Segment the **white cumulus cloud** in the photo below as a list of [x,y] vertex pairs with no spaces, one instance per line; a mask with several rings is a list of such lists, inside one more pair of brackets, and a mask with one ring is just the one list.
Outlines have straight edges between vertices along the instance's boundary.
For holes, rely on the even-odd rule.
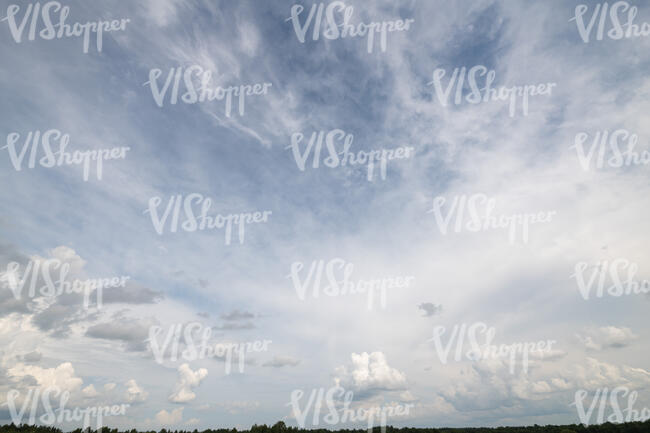
[[407,386],[406,377],[404,373],[388,365],[385,355],[381,352],[374,352],[370,353],[364,352],[359,354],[355,353],[351,354],[352,365],[338,367],[335,372],[335,380],[343,387],[359,394],[370,394],[385,390],[391,391],[396,390],[405,390]]
[[186,362],[178,368],[179,377],[174,392],[169,397],[169,401],[176,403],[185,403],[194,400],[196,396],[192,389],[199,386],[201,382],[208,374],[208,370],[204,368],[201,368],[195,371],[192,370]]

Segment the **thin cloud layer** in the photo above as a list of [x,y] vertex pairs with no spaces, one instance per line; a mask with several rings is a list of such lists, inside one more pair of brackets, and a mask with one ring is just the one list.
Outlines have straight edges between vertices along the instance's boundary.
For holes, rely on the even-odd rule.
[[[88,25],[88,38],[62,34],[49,40],[43,19],[27,17],[28,3],[2,9],[0,26],[2,141],[0,152],[0,407],[15,394],[20,405],[32,391],[55,387],[70,391],[72,406],[130,404],[123,415],[104,419],[108,426],[123,429],[247,428],[254,424],[312,420],[314,407],[326,408],[330,389],[334,408],[366,409],[409,405],[408,414],[387,420],[394,426],[492,426],[581,422],[574,399],[621,387],[637,393],[636,410],[650,406],[647,310],[650,300],[648,197],[650,82],[649,37],[625,30],[629,12],[640,29],[650,21],[650,7],[643,2],[618,2],[600,16],[602,3],[551,0],[531,5],[509,0],[326,2],[275,2],[179,0],[91,3],[65,0],[66,25],[116,21],[101,36]],[[294,396],[302,413],[286,415]],[[362,428],[364,423],[347,422],[330,428]],[[53,24],[60,21],[55,3],[49,3]],[[610,17],[619,10],[622,34]],[[11,412],[2,410],[0,423],[11,422]]]

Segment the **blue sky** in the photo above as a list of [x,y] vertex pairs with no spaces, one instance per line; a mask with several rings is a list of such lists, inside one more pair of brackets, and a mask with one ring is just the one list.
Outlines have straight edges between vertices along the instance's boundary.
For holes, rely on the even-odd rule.
[[[367,51],[366,38],[312,39],[300,43],[290,19],[293,4],[305,5],[302,21],[313,3],[152,0],[136,2],[69,2],[68,23],[129,18],[124,30],[104,33],[101,53],[92,43],[85,54],[80,38],[14,40],[8,21],[0,21],[2,147],[8,134],[55,129],[70,135],[70,151],[130,147],[124,158],[105,161],[101,180],[92,174],[85,182],[80,165],[15,169],[7,149],[0,149],[0,273],[11,262],[58,259],[71,264],[74,277],[130,276],[125,289],[114,292],[101,310],[86,310],[75,297],[16,300],[6,287],[0,299],[0,402],[10,389],[26,390],[55,384],[70,391],[79,406],[119,402],[132,404],[124,417],[108,418],[108,425],[124,428],[201,428],[295,421],[288,406],[291,392],[343,384],[356,393],[355,405],[413,404],[411,415],[389,421],[400,426],[516,425],[579,422],[573,402],[575,390],[622,386],[639,391],[638,407],[650,406],[647,320],[648,294],[583,299],[572,276],[576,263],[623,259],[638,264],[637,280],[650,280],[648,253],[648,164],[582,169],[573,146],[576,134],[621,129],[638,136],[637,152],[648,150],[650,97],[648,37],[582,41],[574,17],[579,2],[453,1],[345,2],[353,7],[352,24],[414,19],[408,30],[388,33],[386,50]],[[528,373],[511,374],[502,361],[441,363],[430,340],[433,327],[478,322],[494,326],[499,343],[556,339],[555,353],[532,362]],[[213,328],[216,341],[272,340],[268,351],[251,354],[244,372],[225,374],[223,362],[213,359],[156,363],[146,340],[150,327],[195,322]],[[410,287],[389,290],[386,306],[367,309],[365,296],[337,296],[300,299],[289,276],[294,261],[306,264],[336,257],[354,265],[354,278],[368,280],[398,275],[415,277]],[[493,196],[500,214],[556,212],[551,222],[531,225],[529,241],[509,243],[505,229],[442,234],[430,210],[435,196]],[[211,215],[271,210],[268,222],[246,225],[245,240],[225,245],[223,229],[157,234],[147,209],[151,197],[162,197],[162,209],[174,194],[199,194],[212,200]],[[445,69],[444,86],[455,68],[480,65],[495,71],[494,87],[556,83],[551,95],[531,97],[528,113],[509,116],[507,101],[441,106],[431,83],[434,69]],[[195,65],[211,71],[214,87],[271,82],[266,95],[247,96],[244,115],[225,116],[223,101],[156,105],[148,80],[151,69],[161,69],[160,86],[170,69]],[[413,147],[412,157],[388,161],[386,178],[366,179],[366,166],[313,167],[311,158],[301,172],[289,148],[294,133],[310,134],[338,129],[353,135],[352,152]],[[638,8],[635,24],[650,21],[650,9],[642,2],[629,2]],[[375,354],[368,363],[354,361],[362,353]],[[421,304],[441,305],[430,316]],[[0,408],[0,420],[11,420],[6,406]],[[4,18],[12,2],[1,2],[0,13]],[[171,398],[180,388],[194,397]],[[587,21],[598,2],[588,2]]]

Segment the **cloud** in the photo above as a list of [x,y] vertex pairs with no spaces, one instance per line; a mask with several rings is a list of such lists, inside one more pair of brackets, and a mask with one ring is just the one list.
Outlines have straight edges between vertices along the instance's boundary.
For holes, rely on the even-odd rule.
[[86,331],[85,335],[88,337],[122,342],[127,350],[132,351],[146,351],[147,347],[146,342],[149,336],[149,327],[155,322],[150,319],[141,319],[126,317],[121,313],[113,315],[113,319],[109,322],[100,323],[90,326]]
[[[131,370],[151,395],[141,409],[154,417],[173,390],[177,372],[155,365],[145,352],[129,353],[116,349],[144,350],[146,316],[177,324],[195,319],[196,312],[265,311],[269,320],[261,329],[256,317],[218,318],[223,334],[246,333],[255,326],[270,339],[291,342],[291,353],[298,357],[305,386],[322,386],[329,371],[361,348],[378,347],[408,380],[408,390],[386,391],[383,395],[418,398],[418,424],[516,425],[576,420],[565,406],[574,387],[620,382],[644,387],[646,372],[626,366],[646,366],[648,339],[642,331],[649,298],[631,295],[585,302],[567,276],[576,262],[628,257],[639,264],[638,275],[646,280],[648,189],[646,166],[582,171],[573,148],[575,133],[623,127],[639,135],[639,152],[650,136],[650,80],[646,72],[648,38],[582,43],[568,9],[538,1],[530,10],[516,2],[472,1],[445,2],[370,2],[355,8],[354,22],[416,18],[410,31],[388,33],[388,51],[367,53],[363,38],[298,42],[288,17],[290,5],[242,2],[194,2],[174,0],[105,4],[71,1],[71,21],[131,17],[126,31],[105,33],[103,53],[82,54],[80,41],[53,40],[16,44],[9,37],[0,41],[6,72],[0,75],[3,132],[56,128],[71,134],[70,151],[127,144],[133,148],[122,161],[104,161],[104,180],[83,182],[80,165],[14,171],[5,149],[0,157],[2,233],[28,247],[24,252],[0,239],[0,272],[10,260],[23,264],[35,254],[65,258],[90,277],[126,274],[167,296],[158,302],[155,292],[104,291],[108,299],[131,304],[133,320],[110,315],[116,303],[106,303],[106,316],[92,317],[79,310],[79,296],[65,296],[50,305],[28,299],[14,300],[9,290],[0,290],[1,385],[10,380],[4,373],[17,362],[50,368],[67,361],[103,394],[103,382],[125,383]],[[441,317],[422,301],[439,302],[450,324],[492,318],[506,341],[528,341],[527,337],[569,337],[585,326],[629,326],[639,337],[580,333],[585,340],[533,363],[527,378],[509,374],[507,365],[438,365],[425,373],[432,351],[419,348],[430,331],[426,322]],[[355,278],[415,274],[417,287],[399,291],[389,287],[386,314],[367,312],[363,296],[320,297],[299,302],[285,279],[287,260],[324,259],[343,256],[355,265]],[[143,211],[150,197],[194,192],[212,196],[214,213],[274,209],[270,224],[246,224],[245,244],[226,247],[218,229],[158,236]],[[471,194],[483,191],[498,198],[496,212],[559,211],[550,224],[531,224],[528,244],[507,245],[507,230],[440,234],[427,210],[434,195]],[[220,101],[157,107],[145,82],[151,68],[185,67],[198,63],[211,70],[215,87],[272,81],[268,96],[246,98],[246,114],[224,118]],[[495,86],[557,81],[552,97],[531,97],[529,116],[508,117],[507,102],[440,106],[428,82],[435,67],[446,68],[445,84],[454,68],[481,64],[496,70]],[[287,147],[294,132],[310,133],[340,128],[354,135],[353,152],[406,144],[416,148],[412,159],[388,162],[387,179],[368,182],[362,167],[313,167],[316,144],[302,172]],[[262,412],[280,416],[277,399],[263,390],[284,384],[280,373],[258,381],[251,375],[236,375],[200,392],[210,400],[260,394]],[[204,414],[203,423],[233,425],[243,421],[225,411]],[[15,358],[38,347],[44,356],[37,361]],[[585,344],[609,359],[586,361]],[[353,386],[354,364],[337,377]],[[638,1],[639,17],[648,15],[648,5]],[[126,419],[138,421],[144,413],[133,412]],[[20,382],[37,383],[32,375],[24,375]],[[183,269],[185,281],[173,274]]]
[[86,387],[82,389],[82,394],[86,397],[90,398],[95,397],[99,395],[95,388],[93,384],[91,384]]
[[628,328],[624,327],[604,326],[605,327],[593,328],[589,328],[582,334],[578,334],[578,337],[582,342],[587,350],[598,351],[610,348],[624,348],[639,338]]
[[220,316],[223,320],[230,321],[235,321],[248,320],[254,318],[255,316],[254,314],[246,311],[235,310],[225,314],[223,314]]
[[635,368],[624,365],[619,366],[588,357],[583,364],[576,365],[566,373],[561,375],[562,379],[572,383],[574,388],[578,389],[595,390],[599,388],[607,387],[612,388],[618,386],[626,386],[633,389],[642,389],[650,386],[650,372],[640,368]]
[[74,368],[70,362],[65,362],[54,368],[44,368],[37,366],[21,364],[15,365],[7,370],[7,376],[13,380],[20,380],[26,376],[30,376],[34,378],[40,387],[44,388],[49,387],[57,387],[63,391],[77,391],[83,383],[83,380],[75,375]]
[[[72,275],[76,275],[80,274],[83,270],[87,262],[77,254],[75,250],[67,246],[62,245],[54,248],[49,251],[49,255],[54,259],[57,259],[61,261],[70,265],[70,272]],[[37,259],[43,259],[45,258],[39,257],[34,257]]]
[[562,350],[556,349],[552,349],[548,351],[540,351],[530,352],[528,355],[530,360],[547,361],[547,362],[552,361],[556,361],[560,359],[565,358],[568,354],[568,352]]
[[28,298],[23,296],[17,299],[14,295],[11,290],[6,290],[6,288],[0,287],[0,316],[8,315],[15,312],[20,313],[30,313],[30,307],[29,309],[30,302]]
[[149,394],[142,388],[136,383],[135,379],[130,379],[124,384],[127,388],[125,395],[125,399],[130,403],[137,402],[144,402],[147,398]]
[[185,422],[185,425],[192,426],[197,425],[200,423],[200,419],[196,418],[192,418]]
[[405,402],[413,402],[418,400],[409,390],[402,392],[399,395],[399,400]]
[[388,365],[385,355],[381,352],[374,352],[370,353],[364,352],[359,354],[353,353],[351,355],[352,365],[338,367],[335,371],[335,379],[343,388],[352,390],[357,395],[361,398],[365,398],[378,392],[383,391],[406,390],[407,384],[406,377],[404,373]]
[[442,306],[438,304],[428,303],[422,303],[417,307],[422,310],[423,310],[424,314],[423,316],[426,317],[431,317],[441,312],[442,310]]
[[297,366],[300,362],[300,360],[289,357],[274,356],[272,360],[263,363],[262,366],[266,367],[270,367],[279,368],[287,366]]
[[139,5],[143,9],[142,14],[144,18],[153,22],[153,24],[162,28],[166,27],[175,23],[177,19],[179,7],[185,4],[185,0],[146,0]]
[[197,397],[191,389],[198,387],[203,379],[208,375],[208,370],[204,368],[201,368],[193,372],[187,363],[186,363],[178,367],[178,380],[174,392],[169,397],[169,401],[175,403],[185,403],[193,400]]
[[42,353],[41,353],[37,350],[25,354],[23,355],[18,355],[17,358],[20,361],[27,363],[38,363],[42,358]]
[[221,330],[247,330],[254,329],[255,325],[251,322],[237,323],[239,322],[227,322],[227,323],[213,327],[216,329]]
[[112,287],[103,290],[103,302],[106,304],[115,304],[119,303],[128,304],[151,304],[159,302],[165,296],[160,292],[148,288],[126,283],[125,287]]
[[255,324],[250,320],[255,318],[257,316],[249,311],[235,310],[231,311],[231,312],[220,315],[220,318],[226,322],[226,323],[216,326],[215,325],[215,329],[224,330],[249,330],[255,328]]
[[499,359],[474,362],[467,368],[462,368],[459,374],[453,374],[449,379],[449,384],[439,388],[439,394],[459,412],[487,411],[496,410],[507,416],[517,414],[524,408],[529,413],[539,413],[546,404],[555,404],[559,401],[570,400],[575,390],[584,389],[591,391],[606,387],[626,386],[632,389],[640,389],[650,387],[650,372],[627,366],[618,366],[587,357],[584,363],[573,365],[569,368],[559,365],[547,370],[531,367],[527,375],[520,370],[513,374],[509,371],[508,361]]
[[[53,284],[58,288],[59,279],[65,275],[67,282],[85,278],[84,268],[87,263],[73,249],[66,246],[59,246],[46,251],[45,257],[35,254],[30,256],[14,253],[12,257],[19,257],[21,260],[11,260],[18,263],[18,270],[10,272],[8,267],[6,272],[0,272],[0,281],[4,281],[3,285],[9,283],[8,275],[12,274],[11,280],[23,280],[25,284],[17,293],[20,299],[16,299],[10,290],[0,290],[0,316],[4,313],[18,312],[26,314],[32,314],[32,323],[42,331],[53,337],[63,339],[69,337],[74,324],[95,320],[99,313],[89,311],[83,306],[84,294],[63,292],[54,297],[42,295],[40,288]],[[61,263],[69,267],[67,275],[62,273]],[[36,288],[32,295],[29,291],[32,286]],[[9,262],[4,263],[0,262],[0,266],[8,266]],[[90,300],[95,299],[91,293]]]
[[[41,330],[56,338],[65,338],[69,337],[72,331],[72,325],[99,317],[97,313],[90,313],[82,308],[81,303],[81,295],[75,294],[58,296],[56,303],[50,305],[42,311],[35,313],[31,322]],[[71,299],[76,299],[72,303],[67,305],[64,302]]]
[[171,412],[167,412],[166,410],[162,410],[155,415],[155,419],[158,424],[166,426],[169,425],[174,425],[180,423],[182,419],[184,407],[180,407],[172,410]]
[[257,28],[251,23],[247,22],[243,22],[238,25],[241,46],[241,50],[249,56],[254,56],[257,51],[260,37]]

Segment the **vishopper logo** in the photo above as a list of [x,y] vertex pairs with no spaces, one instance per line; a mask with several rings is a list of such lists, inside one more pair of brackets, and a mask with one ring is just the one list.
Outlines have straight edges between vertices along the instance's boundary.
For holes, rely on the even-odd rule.
[[[432,79],[427,85],[433,85],[437,97],[442,107],[448,107],[452,90],[456,87],[453,103],[459,106],[464,101],[470,104],[476,104],[499,101],[509,101],[509,116],[514,117],[516,112],[518,99],[521,103],[521,109],[524,116],[528,116],[529,102],[530,96],[550,96],[556,83],[546,83],[507,87],[503,86],[496,88],[492,87],[497,73],[482,65],[478,65],[470,68],[463,67],[454,69],[445,88],[442,84],[442,80],[447,73],[445,69],[440,68],[433,70]],[[463,97],[466,76],[470,92]],[[479,87],[479,77],[486,76],[484,80],[484,87]]]
[[[83,180],[88,182],[91,166],[91,161],[95,162],[96,175],[98,180],[102,180],[104,160],[119,159],[124,159],[131,147],[116,147],[109,149],[100,149],[69,152],[65,151],[71,139],[68,134],[63,134],[57,129],[50,129],[42,133],[38,130],[28,132],[19,151],[17,145],[21,137],[19,133],[13,132],[7,135],[6,144],[2,149],[6,148],[15,171],[21,171],[28,150],[30,151],[27,168],[33,169],[37,163],[44,168],[60,167],[64,165],[76,165],[83,164]],[[38,161],[39,144],[44,155]],[[57,151],[52,150],[54,146],[59,146]]]
[[[638,391],[630,391],[626,386],[619,386],[612,389],[611,391],[606,388],[601,388],[597,389],[587,410],[585,410],[585,400],[589,393],[587,390],[579,390],[575,392],[574,402],[569,405],[575,406],[581,423],[588,427],[591,424],[601,424],[605,422],[605,417],[608,399],[611,408],[611,412],[607,418],[607,422],[615,423],[632,422],[643,422],[650,419],[650,409],[646,407],[640,411],[634,408],[638,395]],[[627,408],[621,409],[619,398],[627,397]],[[598,411],[595,422],[590,421],[598,404]]]
[[[230,374],[233,361],[237,362],[240,374],[244,372],[246,353],[269,351],[268,346],[273,340],[256,340],[252,342],[239,342],[211,343],[212,329],[198,322],[191,322],[187,324],[173,324],[165,332],[161,326],[154,325],[149,328],[149,336],[148,341],[157,364],[163,364],[165,359],[174,362],[181,358],[187,361],[215,358],[223,360],[225,365],[225,374]],[[186,348],[179,352],[182,342]],[[200,341],[198,345],[194,342],[196,338]],[[164,336],[162,340],[158,340],[160,336]]]
[[[405,146],[392,149],[379,149],[367,151],[350,152],[354,136],[340,129],[335,129],[328,132],[324,131],[312,132],[309,140],[301,152],[301,144],[305,137],[300,131],[291,135],[291,144],[285,149],[291,149],[297,166],[301,171],[305,171],[307,161],[312,154],[312,168],[320,167],[324,143],[329,155],[322,160],[323,165],[329,168],[362,165],[367,165],[367,180],[372,182],[376,168],[379,172],[379,176],[382,180],[386,180],[387,162],[396,159],[408,159],[415,153],[413,147]],[[343,146],[341,151],[337,151],[337,144]]]
[[[293,390],[291,394],[291,401],[286,405],[292,407],[292,414],[301,428],[305,429],[307,424],[307,417],[310,411],[313,411],[312,418],[312,426],[318,426],[323,423],[329,425],[344,424],[350,422],[362,422],[367,421],[368,428],[371,432],[376,418],[384,433],[388,417],[409,416],[409,411],[413,404],[398,404],[351,409],[350,406],[353,400],[353,392],[337,385],[326,390],[326,388],[312,389],[304,408],[300,408],[305,391],[299,389]],[[321,417],[321,411],[326,406],[328,413]]]
[[[35,40],[37,36],[42,39],[48,40],[83,36],[83,52],[88,53],[91,37],[91,33],[95,33],[97,52],[101,52],[103,45],[103,32],[124,31],[131,19],[124,19],[108,21],[78,22],[71,24],[66,23],[70,10],[70,6],[63,6],[59,1],[48,1],[41,6],[40,2],[27,4],[23,15],[18,24],[17,16],[21,9],[21,5],[13,4],[7,7],[7,16],[1,19],[0,21],[7,21],[13,38],[17,44],[21,42],[29,21],[29,30],[26,38],[30,41]],[[42,25],[39,27],[39,12]],[[55,19],[58,18],[58,22],[54,24]]]
[[[155,102],[159,107],[163,107],[166,97],[171,89],[168,100],[169,104],[174,105],[178,103],[181,86],[186,90],[180,97],[180,101],[187,104],[194,104],[198,102],[210,102],[214,100],[223,101],[225,98],[225,114],[227,118],[231,116],[233,101],[237,101],[239,115],[244,116],[247,96],[253,96],[266,95],[272,83],[268,82],[224,87],[211,87],[212,71],[203,69],[200,65],[192,65],[185,69],[182,67],[172,68],[167,72],[167,76],[161,88],[158,81],[162,74],[162,69],[151,69],[149,73],[149,80],[142,85],[149,85]],[[198,80],[198,84],[195,80],[194,74]]]
[[[554,340],[542,340],[535,342],[520,342],[509,344],[492,345],[492,342],[496,334],[496,328],[487,326],[484,322],[477,322],[468,326],[467,324],[455,325],[447,343],[443,345],[442,338],[447,330],[445,326],[437,326],[433,328],[433,337],[427,341],[433,341],[436,352],[442,364],[448,364],[450,352],[455,343],[456,347],[453,360],[459,362],[464,360],[475,361],[490,359],[499,359],[509,357],[509,363],[510,373],[514,375],[517,362],[517,354],[521,354],[521,364],[523,373],[528,373],[529,353],[538,353],[551,352],[553,344],[558,343]],[[479,344],[480,334],[484,335],[484,344]],[[467,337],[469,348],[464,344]]]
[[[245,230],[246,224],[259,223],[266,223],[272,211],[233,214],[210,216],[208,214],[213,201],[199,193],[191,193],[184,198],[179,194],[170,197],[162,215],[157,212],[163,200],[158,196],[150,198],[145,214],[150,214],[152,222],[156,231],[159,235],[163,234],[167,221],[170,216],[169,231],[175,234],[178,230],[180,221],[180,229],[187,232],[194,232],[198,230],[215,229],[225,229],[224,236],[225,245],[231,245],[233,225],[237,227],[239,243],[243,244],[245,237]],[[195,206],[201,205],[199,213],[195,213]],[[181,214],[184,214],[185,218],[181,223]]]
[[[367,293],[367,304],[368,310],[372,310],[375,300],[375,296],[378,295],[381,308],[385,309],[387,301],[387,290],[396,288],[401,289],[409,287],[414,277],[410,276],[383,277],[366,280],[360,279],[352,282],[352,274],[354,270],[354,265],[340,258],[335,258],[326,262],[325,260],[312,261],[308,272],[301,281],[300,273],[305,267],[302,262],[292,262],[291,271],[287,278],[291,278],[297,294],[300,300],[305,300],[309,286],[311,286],[313,298],[318,298],[321,293],[328,297],[362,294]],[[321,289],[324,276],[329,284]]]
[[585,300],[588,300],[593,291],[594,287],[596,288],[594,295],[599,298],[603,298],[606,292],[609,296],[619,297],[625,295],[650,293],[650,280],[637,280],[636,276],[639,268],[638,264],[624,258],[618,258],[611,261],[602,261],[593,266],[589,266],[588,262],[577,262],[574,268],[574,273],[570,276],[575,279],[580,293]]
[[433,199],[433,208],[426,213],[433,213],[438,227],[442,235],[447,235],[450,223],[455,214],[455,223],[452,230],[457,233],[463,231],[476,232],[494,229],[508,229],[510,245],[515,244],[520,235],[522,243],[527,243],[529,239],[529,229],[531,224],[547,223],[551,222],[552,217],[558,212],[550,211],[525,214],[493,215],[497,200],[482,193],[478,193],[469,196],[465,195],[455,195],[446,215],[443,215],[443,208],[448,199],[443,196],[438,196]]
[[[408,31],[414,19],[397,20],[365,23],[361,22],[355,25],[350,23],[354,12],[353,6],[347,6],[343,1],[333,1],[325,7],[324,3],[312,4],[309,12],[303,15],[305,9],[303,5],[296,4],[291,7],[291,16],[285,21],[291,21],[297,38],[301,43],[305,43],[307,32],[312,25],[312,38],[315,42],[321,37],[321,28],[323,37],[329,40],[334,40],[347,38],[367,37],[367,52],[372,54],[375,44],[375,38],[378,38],[381,52],[386,52],[387,46],[387,34],[393,32]],[[301,14],[305,20],[301,25]]]
[[[617,129],[610,134],[608,130],[600,131],[595,132],[591,145],[587,148],[586,143],[589,139],[589,134],[585,132],[578,133],[575,137],[574,145],[570,146],[570,149],[575,149],[581,166],[585,172],[593,166],[598,169],[602,169],[607,166],[613,168],[619,168],[623,166],[640,165],[646,165],[650,164],[650,150],[646,149],[639,153],[635,151],[638,141],[638,136],[624,129]],[[605,159],[608,154],[609,158]],[[625,146],[625,150],[621,149]]]
[[[634,37],[645,37],[650,35],[650,23],[645,22],[640,25],[634,23],[638,12],[638,8],[625,1],[618,1],[609,6],[608,2],[596,4],[588,19],[588,23],[585,22],[585,17],[590,7],[584,3],[575,7],[575,16],[568,21],[575,21],[580,36],[585,44],[590,42],[595,27],[596,30],[596,40],[603,40],[607,26],[606,25],[609,21],[610,27],[605,36],[613,40],[628,39]],[[624,24],[620,21],[623,13],[627,13],[626,20]]]
[[[13,424],[17,425],[24,424],[35,425],[36,420],[45,425],[50,425],[83,421],[83,429],[90,428],[92,419],[95,419],[96,430],[103,427],[103,418],[109,416],[123,416],[130,404],[122,404],[118,405],[65,408],[71,396],[69,391],[63,391],[59,388],[50,386],[43,389],[37,388],[29,390],[24,398],[20,398],[20,391],[13,389],[7,393],[7,401],[2,406],[8,406]],[[39,407],[39,398],[42,405],[43,414],[38,417]],[[52,397],[58,397],[58,408],[53,404]],[[31,405],[29,417],[25,418],[27,408]],[[18,400],[23,400],[18,410]]]
[[[45,260],[30,260],[25,267],[24,272],[20,276],[20,264],[16,262],[9,262],[5,272],[0,272],[0,282],[3,288],[10,288],[16,300],[20,300],[26,284],[29,279],[29,288],[27,294],[30,299],[39,296],[52,297],[73,293],[84,293],[83,305],[87,310],[91,306],[91,295],[96,291],[96,303],[99,310],[103,305],[103,289],[114,287],[125,287],[125,283],[130,277],[126,276],[107,278],[88,279],[84,280],[78,279],[67,279],[70,271],[70,264],[57,259],[49,259]],[[46,283],[37,289],[38,281]]]

